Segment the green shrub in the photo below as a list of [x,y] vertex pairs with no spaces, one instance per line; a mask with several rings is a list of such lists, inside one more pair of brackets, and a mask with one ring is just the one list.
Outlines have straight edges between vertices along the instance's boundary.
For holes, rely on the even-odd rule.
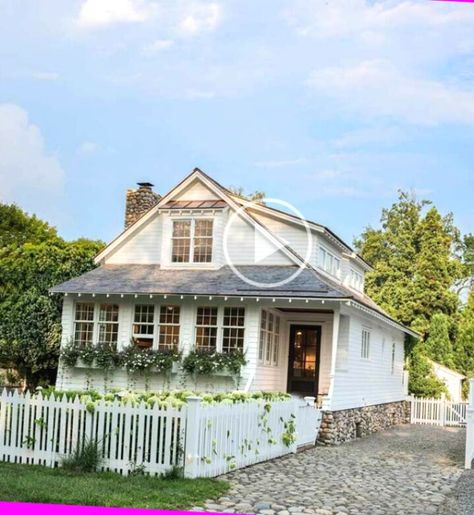
[[229,353],[221,353],[214,351],[205,351],[195,349],[188,354],[182,361],[182,367],[185,372],[192,375],[207,375],[215,372],[227,370],[235,375],[239,375],[242,367],[247,363],[244,353],[240,351],[236,351]]
[[96,472],[102,461],[102,454],[99,442],[95,440],[83,439],[85,440],[78,444],[72,454],[63,458],[61,464],[63,468],[72,472],[83,473]]

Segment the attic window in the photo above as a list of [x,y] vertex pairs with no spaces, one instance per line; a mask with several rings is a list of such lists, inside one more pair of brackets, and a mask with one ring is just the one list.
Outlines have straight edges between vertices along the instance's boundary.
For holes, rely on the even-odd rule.
[[188,219],[186,220],[173,220],[172,247],[172,263],[210,263],[212,259],[213,233],[213,219]]

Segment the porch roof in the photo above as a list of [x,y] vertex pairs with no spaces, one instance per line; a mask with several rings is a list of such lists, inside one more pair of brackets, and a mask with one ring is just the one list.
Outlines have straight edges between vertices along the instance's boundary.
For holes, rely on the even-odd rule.
[[[222,295],[232,296],[289,297],[312,298],[348,298],[348,293],[324,281],[312,269],[303,269],[300,274],[284,285],[277,287],[255,287],[241,279],[228,265],[217,269],[164,269],[159,265],[120,264],[122,265],[103,265],[89,272],[58,285],[49,290],[53,293],[142,294]],[[297,266],[238,266],[238,271],[253,281],[266,284],[281,282],[297,271]]]
[[[217,269],[164,269],[159,265],[120,264],[122,265],[103,265],[89,272],[51,288],[50,293],[93,294],[151,294],[246,297],[310,299],[322,299],[340,301],[346,300],[355,302],[394,323],[410,334],[417,335],[393,319],[365,294],[356,292],[327,278],[314,269],[308,268],[304,269],[289,282],[277,287],[256,287],[244,281],[227,265]],[[260,283],[276,283],[283,281],[294,273],[298,267],[294,266],[255,266],[249,265],[236,267],[243,276]]]

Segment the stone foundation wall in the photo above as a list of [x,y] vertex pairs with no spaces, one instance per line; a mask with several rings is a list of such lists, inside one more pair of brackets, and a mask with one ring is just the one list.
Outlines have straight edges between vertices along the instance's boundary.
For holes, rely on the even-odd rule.
[[324,411],[318,438],[318,443],[326,445],[335,445],[382,430],[395,425],[410,423],[410,403],[407,401],[396,402],[337,411]]

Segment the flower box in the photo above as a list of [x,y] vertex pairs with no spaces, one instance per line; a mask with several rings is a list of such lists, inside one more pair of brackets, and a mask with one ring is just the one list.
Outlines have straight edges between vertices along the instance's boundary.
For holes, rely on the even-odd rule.
[[[75,368],[86,369],[100,369],[100,367],[95,363],[95,359],[91,364],[86,364],[82,359],[78,359],[76,363]],[[178,362],[173,362],[172,367],[170,371],[171,374],[177,374],[180,368]],[[120,370],[126,370],[125,367],[114,367],[109,369],[109,371]],[[163,374],[163,372],[159,372],[156,368],[152,368],[149,372],[156,374]],[[141,373],[145,371],[137,371],[137,373]]]

